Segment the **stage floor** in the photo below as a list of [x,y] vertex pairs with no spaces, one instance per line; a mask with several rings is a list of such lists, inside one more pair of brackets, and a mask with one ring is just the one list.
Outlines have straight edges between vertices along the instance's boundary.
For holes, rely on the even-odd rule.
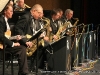
[[[100,75],[100,59],[96,60],[98,61],[93,65],[93,68],[80,73],[76,74],[77,75]],[[56,71],[53,72],[52,70],[52,72],[47,74],[46,71],[42,71],[40,71],[37,75],[76,75],[73,73],[69,74],[69,73],[66,74],[56,73]],[[5,75],[11,75],[11,66],[9,64],[8,68],[5,68]],[[18,75],[18,64],[14,64],[14,75]],[[0,75],[2,75],[2,62],[0,62]],[[8,62],[6,60],[6,65],[5,66],[7,67]],[[33,74],[31,75],[36,75],[36,74],[31,73]],[[47,71],[47,72],[51,72],[49,71]]]

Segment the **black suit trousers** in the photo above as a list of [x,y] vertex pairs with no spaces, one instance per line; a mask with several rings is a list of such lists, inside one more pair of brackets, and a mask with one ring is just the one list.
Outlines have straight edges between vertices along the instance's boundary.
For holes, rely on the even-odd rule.
[[5,50],[10,52],[13,53],[13,54],[18,56],[18,60],[19,68],[19,72],[20,74],[24,74],[28,73],[28,69],[27,58],[26,51],[26,47],[21,45],[22,46],[19,46],[8,48],[8,46]]

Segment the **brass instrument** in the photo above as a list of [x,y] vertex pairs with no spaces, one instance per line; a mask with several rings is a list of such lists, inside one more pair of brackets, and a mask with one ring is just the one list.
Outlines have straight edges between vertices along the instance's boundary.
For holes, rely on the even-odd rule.
[[[31,48],[29,47],[27,47],[26,52],[27,56],[32,56],[33,54],[37,49],[37,39],[36,39],[32,41],[33,44]],[[42,38],[40,41],[39,39],[38,46],[44,46],[44,40]]]
[[48,36],[49,38],[50,34],[50,29],[49,31],[50,25],[50,20],[48,18],[44,17],[41,19],[47,23],[44,25],[44,28],[46,28],[46,36]]
[[16,6],[14,10],[15,11],[23,11],[27,8],[32,8],[26,4],[25,3],[23,8],[22,8],[16,5]]
[[24,4],[26,8],[32,8],[26,4]]
[[[76,26],[79,21],[79,19],[77,18],[73,18],[75,21],[76,19],[76,21],[73,26]],[[72,35],[75,35],[73,34],[77,32],[77,28],[72,28]]]
[[51,32],[50,29],[50,20],[48,18],[44,17],[43,16],[43,20],[46,21],[45,27],[43,28],[46,28],[46,36],[49,37],[49,41],[50,39]]
[[64,33],[67,27],[70,23],[71,22],[65,22],[64,24],[60,26],[56,34],[56,36],[59,38],[57,40],[53,39],[53,33],[51,36],[51,42],[53,42],[59,40],[61,38],[61,34],[63,31]]
[[[37,39],[36,39],[32,41],[33,44],[31,48],[28,47],[26,50],[27,57],[28,56],[32,56],[32,55],[37,49]],[[51,23],[48,21],[50,20],[44,17],[40,20],[46,21],[46,23],[43,28],[44,30],[44,28],[48,28],[49,23]],[[38,44],[39,48],[41,45],[43,47],[44,46],[44,42],[43,38],[40,38],[39,36],[39,40]],[[49,32],[47,32],[47,35],[49,35]],[[48,30],[47,29],[47,31],[48,31]]]
[[[71,30],[67,31],[67,35],[71,36],[75,35],[73,34],[77,32],[77,28],[71,28]],[[74,18],[72,19],[76,20],[72,27],[75,27],[77,24],[79,20],[78,18]]]

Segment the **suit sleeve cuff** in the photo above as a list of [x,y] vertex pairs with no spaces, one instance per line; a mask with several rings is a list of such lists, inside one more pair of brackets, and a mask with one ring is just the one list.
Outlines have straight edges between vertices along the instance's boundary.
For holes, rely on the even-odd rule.
[[14,47],[14,43],[13,41],[12,47]]

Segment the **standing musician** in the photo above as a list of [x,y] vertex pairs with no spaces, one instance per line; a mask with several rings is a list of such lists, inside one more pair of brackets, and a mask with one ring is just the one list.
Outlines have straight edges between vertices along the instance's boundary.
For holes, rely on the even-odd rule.
[[[42,27],[40,23],[41,14],[43,14],[43,9],[41,5],[40,4],[36,4],[31,8],[30,12],[29,12],[22,16],[21,17],[18,21],[15,27],[15,33],[20,35],[24,35],[28,34],[32,36],[37,33],[38,30],[42,28]],[[47,36],[45,39],[45,35],[40,34],[42,35],[39,36],[43,38],[43,40],[48,40]],[[27,39],[22,39],[20,42],[24,44],[26,41],[27,43]],[[41,54],[42,52],[40,49],[38,53],[40,53],[38,55],[40,56],[37,56],[41,58]],[[41,64],[37,64],[39,65],[42,64],[40,62],[42,61],[39,61],[37,62]],[[45,47],[45,42],[44,45]],[[37,38],[39,38],[38,36]],[[28,44],[27,45],[28,47]]]
[[[6,37],[4,33],[5,33],[5,32],[10,30],[10,27],[8,21],[9,18],[12,18],[13,13],[13,9],[12,5],[8,5],[4,8],[3,13],[4,14],[0,16],[0,41],[4,41],[6,46],[5,51],[8,51],[12,53],[17,55],[18,56],[19,70],[18,75],[28,75],[29,71],[28,70],[27,58],[26,51],[26,47],[22,45],[18,42],[14,42],[10,40]],[[19,40],[21,39],[20,35],[18,35],[16,39]]]

